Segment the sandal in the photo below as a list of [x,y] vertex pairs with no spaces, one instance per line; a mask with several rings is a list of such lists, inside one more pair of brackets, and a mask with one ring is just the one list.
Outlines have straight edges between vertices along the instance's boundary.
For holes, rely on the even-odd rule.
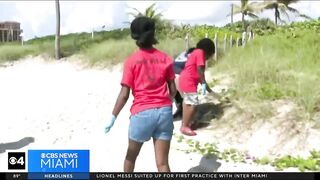
[[181,127],[180,130],[181,133],[188,136],[194,136],[198,134],[189,127]]

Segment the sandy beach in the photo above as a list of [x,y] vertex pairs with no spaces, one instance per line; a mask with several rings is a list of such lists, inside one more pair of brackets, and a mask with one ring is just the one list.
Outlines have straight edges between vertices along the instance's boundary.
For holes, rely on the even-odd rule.
[[[122,74],[122,66],[118,65],[110,69],[92,69],[83,67],[64,59],[59,61],[45,60],[40,57],[28,58],[15,62],[12,66],[0,67],[0,119],[1,123],[0,130],[0,171],[7,172],[7,151],[26,151],[30,149],[90,149],[90,172],[121,172],[127,146],[127,134],[129,122],[130,108],[132,101],[132,95],[120,114],[114,126],[108,134],[103,133],[106,119],[110,118],[111,112],[120,88],[120,82]],[[235,172],[258,172],[275,171],[273,167],[249,164],[225,162],[214,159],[204,160],[200,154],[189,154],[176,150],[181,145],[173,138],[170,154],[170,163],[172,172],[184,172],[191,171],[201,163],[201,167],[195,170],[202,171]],[[144,144],[136,163],[135,171],[142,172],[153,172],[157,171],[154,158],[153,143],[150,141]],[[213,137],[209,130],[197,130],[198,136],[193,139],[199,140],[210,141]],[[175,121],[175,133],[179,134],[180,121]],[[285,171],[298,171],[295,169],[289,169]],[[251,142],[250,147],[254,147],[254,143]],[[261,136],[265,135],[260,131]]]

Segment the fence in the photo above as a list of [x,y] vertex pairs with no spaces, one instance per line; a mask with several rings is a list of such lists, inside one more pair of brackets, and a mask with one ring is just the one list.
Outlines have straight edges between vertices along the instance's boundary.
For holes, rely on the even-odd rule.
[[[244,48],[248,42],[249,42],[255,38],[255,34],[252,32],[246,33],[248,32],[243,32],[241,38],[237,37],[238,38],[235,38],[231,35],[225,34],[221,42],[218,36],[218,33],[215,33],[215,35],[213,41],[215,45],[215,52],[214,59],[218,61],[219,55],[226,54],[228,50],[229,50],[233,47],[240,47],[240,46]],[[188,33],[185,38],[186,44],[186,49],[189,49],[190,45],[190,36]],[[205,37],[208,38],[208,33],[207,34],[206,32]]]

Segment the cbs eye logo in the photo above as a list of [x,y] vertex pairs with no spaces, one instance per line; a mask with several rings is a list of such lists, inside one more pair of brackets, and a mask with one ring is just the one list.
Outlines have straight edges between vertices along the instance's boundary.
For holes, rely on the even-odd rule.
[[25,152],[8,152],[8,170],[13,169],[18,170],[16,169],[24,170],[25,168]]

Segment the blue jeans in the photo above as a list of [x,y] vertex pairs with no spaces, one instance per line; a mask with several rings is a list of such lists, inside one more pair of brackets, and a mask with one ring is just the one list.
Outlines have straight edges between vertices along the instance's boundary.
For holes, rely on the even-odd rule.
[[144,142],[148,141],[152,137],[155,139],[170,141],[172,137],[174,127],[173,124],[172,106],[167,106],[167,107],[155,108],[148,109],[140,112],[132,116],[131,116],[130,120],[129,131],[129,139],[133,140],[134,141],[143,143]]

